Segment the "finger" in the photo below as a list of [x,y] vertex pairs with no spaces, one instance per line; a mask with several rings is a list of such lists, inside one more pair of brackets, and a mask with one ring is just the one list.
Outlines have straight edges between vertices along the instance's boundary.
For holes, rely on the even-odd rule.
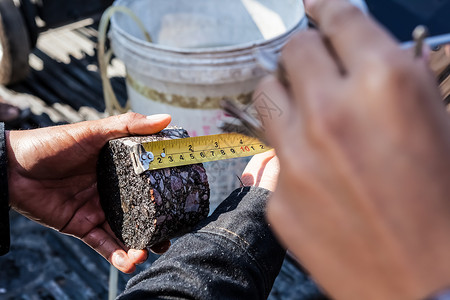
[[108,260],[110,263],[120,271],[127,274],[133,273],[136,269],[136,264],[132,263],[132,259],[129,258],[128,253],[121,249],[116,249],[112,254]]
[[286,90],[276,78],[272,76],[266,76],[259,84],[255,91],[254,96],[255,94],[253,105],[257,113],[258,117],[261,121],[264,127],[265,133],[271,145],[277,149],[282,144],[281,135],[287,127],[289,120],[289,113],[293,108],[293,104],[290,99]]
[[276,154],[274,150],[271,150],[266,152],[259,154],[253,156],[247,165],[243,173],[253,173],[253,170],[257,170],[260,169],[260,166],[267,163],[272,158],[277,155]]
[[143,263],[147,260],[148,256],[148,251],[144,250],[129,249],[127,253],[129,258],[130,258],[130,262],[136,265],[142,264]]
[[60,211],[59,216],[60,217],[67,215],[71,215],[69,221],[59,230],[60,232],[78,237],[82,237],[93,228],[99,226],[105,222],[105,216],[100,203],[96,186],[85,190],[75,195],[74,199],[66,204]]
[[289,78],[294,94],[301,94],[305,88],[310,86],[316,88],[323,85],[323,81],[329,81],[329,79],[336,79],[339,75],[339,70],[335,60],[326,45],[322,35],[317,30],[308,30],[297,33],[288,43],[284,48],[281,59]]
[[277,156],[273,156],[267,163],[264,168],[260,177],[259,179],[258,177],[257,184],[259,180],[259,182],[258,186],[266,189],[272,191],[274,191],[276,187],[278,181],[278,177],[280,172],[280,163]]
[[104,222],[102,226],[103,230],[109,235],[114,238],[115,241],[120,248],[127,252],[130,264],[138,265],[143,263],[147,260],[148,256],[148,251],[144,249],[142,250],[135,249],[131,249],[125,245],[122,241],[120,241],[112,230],[110,226],[107,222]]
[[108,222],[104,222],[101,226],[101,227],[106,233],[112,237],[113,237],[116,242],[123,250],[128,251],[130,248],[125,245],[116,235],[112,230]]
[[112,236],[107,233],[106,231],[101,228],[97,227],[91,231],[82,238],[83,241],[106,259],[113,265],[122,272],[127,273],[133,273],[136,267],[133,261],[135,260],[130,259],[128,255]]
[[97,121],[98,130],[102,133],[107,140],[134,135],[147,135],[156,133],[167,127],[171,121],[170,115],[164,114],[146,116],[135,113],[127,113],[125,114],[111,117]]
[[318,24],[319,28],[323,35],[329,39],[338,56],[346,68],[351,69],[361,64],[361,60],[379,52],[380,49],[387,49],[398,48],[397,43],[394,38],[380,27],[376,22],[347,0],[304,0],[306,9],[311,16]]
[[342,83],[338,80],[341,78],[339,63],[335,59],[327,47],[322,37],[318,31],[310,30],[299,33],[291,39],[284,49],[282,55],[282,62],[285,67],[290,84],[291,93],[300,114],[305,118],[313,116],[312,112],[319,110],[329,109],[338,103],[329,99],[335,100],[333,96],[338,87]]
[[269,161],[271,161],[276,155],[274,150],[273,150],[253,156],[249,163],[247,165],[245,169],[242,174],[241,180],[244,186],[259,186],[264,173],[265,168]]
[[171,242],[169,241],[164,241],[155,245],[150,248],[153,253],[160,255],[165,253],[166,252],[167,252],[171,245]]
[[[47,129],[41,129],[33,132],[35,135],[40,133],[48,139],[47,143],[54,143],[55,138],[59,139],[59,149],[63,146],[67,148],[77,146],[83,151],[85,156],[92,155],[96,156],[99,150],[109,140],[128,136],[139,135],[149,135],[159,132],[168,126],[171,121],[171,116],[166,114],[146,116],[136,113],[128,113],[120,115],[106,118],[101,120],[81,122],[76,124],[65,125],[57,127],[53,127],[50,135]],[[58,149],[54,149],[56,154]]]

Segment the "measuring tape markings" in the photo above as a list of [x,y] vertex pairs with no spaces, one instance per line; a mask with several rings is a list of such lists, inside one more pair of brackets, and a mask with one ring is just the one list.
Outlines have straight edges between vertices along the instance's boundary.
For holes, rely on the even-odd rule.
[[271,149],[256,139],[239,134],[233,133],[222,134],[206,136],[194,137],[180,139],[166,140],[144,143],[142,145],[146,152],[152,154],[154,159],[149,165],[148,170],[153,170],[171,167],[188,165],[228,159],[249,156],[265,152]]

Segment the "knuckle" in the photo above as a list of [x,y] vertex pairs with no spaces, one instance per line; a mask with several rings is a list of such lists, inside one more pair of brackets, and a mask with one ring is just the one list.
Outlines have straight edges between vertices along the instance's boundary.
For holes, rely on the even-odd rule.
[[334,10],[329,9],[329,11],[333,11],[333,13],[330,13],[327,19],[323,21],[327,23],[325,27],[334,32],[341,32],[342,28],[347,26],[348,24],[353,23],[356,18],[360,18],[363,14],[359,8],[349,3],[341,4],[331,4],[335,1],[324,1],[329,3],[329,5],[338,5],[342,6],[338,9],[332,9]]
[[380,53],[369,58],[365,69],[360,77],[362,81],[362,86],[366,91],[379,93],[383,91],[395,91],[414,81],[418,73],[413,63],[398,52],[396,51],[385,51],[384,53]]
[[107,241],[108,240],[104,237],[100,238],[101,236],[99,233],[100,230],[98,229],[94,229],[85,235],[82,239],[84,241],[88,244],[94,249],[98,249],[102,247]]
[[104,220],[103,216],[101,214],[97,213],[92,213],[90,214],[85,216],[83,219],[82,223],[85,224],[91,224],[91,226],[97,226],[103,222]]
[[119,124],[121,124],[122,129],[121,130],[121,131],[131,135],[132,133],[130,129],[132,126],[134,124],[143,116],[139,114],[134,112],[127,112],[127,113],[120,115],[117,116]]
[[137,113],[133,112],[127,112],[127,113],[116,116],[119,120],[121,124],[127,125],[131,123],[136,121],[141,115]]
[[416,71],[415,71],[413,66],[411,64],[407,63],[402,60],[398,60],[398,61],[390,63],[391,67],[390,66],[390,70],[387,75],[387,79],[390,83],[391,86],[399,86],[400,83],[402,87],[406,82],[407,82],[415,78]]

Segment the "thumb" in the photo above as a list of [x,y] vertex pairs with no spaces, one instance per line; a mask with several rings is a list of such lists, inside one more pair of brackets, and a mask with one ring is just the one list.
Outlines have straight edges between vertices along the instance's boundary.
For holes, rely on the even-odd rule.
[[95,121],[99,123],[97,127],[101,130],[106,140],[109,140],[134,135],[148,135],[156,133],[167,127],[171,121],[171,116],[167,114],[162,114],[146,116],[136,113],[127,113],[120,115],[111,117],[101,120]]

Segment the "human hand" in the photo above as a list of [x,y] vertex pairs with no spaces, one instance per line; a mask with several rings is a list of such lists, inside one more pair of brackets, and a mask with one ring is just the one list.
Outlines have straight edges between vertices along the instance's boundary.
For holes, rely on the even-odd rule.
[[276,190],[268,205],[268,219],[279,238],[300,260],[322,287],[335,299],[421,299],[439,289],[450,285],[450,263],[448,256],[450,245],[450,121],[445,111],[435,81],[424,60],[418,59],[400,49],[397,42],[373,21],[344,0],[305,0],[307,11],[319,25],[320,31],[309,30],[300,33],[283,49],[282,62],[287,72],[290,86],[287,90],[273,77],[262,82],[260,89],[284,111],[282,117],[265,122],[268,139],[275,148],[281,167]]
[[[106,220],[100,204],[96,184],[96,165],[99,152],[108,140],[131,135],[147,135],[162,131],[171,121],[170,115],[158,115],[147,117],[132,113],[127,114],[101,120],[41,129],[7,132],[7,141],[9,184],[9,197],[11,207],[20,213],[37,222],[66,234],[79,238],[95,250],[122,272],[129,273],[134,272],[136,264],[146,261],[147,251],[128,249],[115,237]],[[168,247],[167,243],[156,247],[156,252],[162,252]]]
[[275,189],[279,172],[279,163],[274,150],[270,150],[270,151],[253,156],[243,172],[241,179],[243,186],[252,186],[264,188],[268,190],[273,192]]

